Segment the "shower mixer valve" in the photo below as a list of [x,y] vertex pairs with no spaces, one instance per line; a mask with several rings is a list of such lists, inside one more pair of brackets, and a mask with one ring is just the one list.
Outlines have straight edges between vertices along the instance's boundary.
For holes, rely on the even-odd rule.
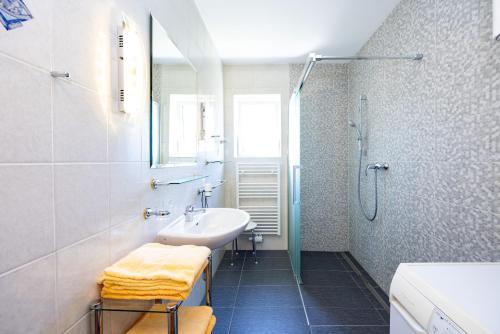
[[368,170],[371,169],[378,170],[382,169],[387,170],[389,167],[388,163],[376,163],[372,164],[367,164],[365,171],[365,175],[368,175]]

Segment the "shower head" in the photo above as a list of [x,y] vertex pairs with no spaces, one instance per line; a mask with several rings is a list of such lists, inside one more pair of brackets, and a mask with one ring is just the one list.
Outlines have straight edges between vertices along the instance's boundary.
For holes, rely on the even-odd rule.
[[357,125],[352,120],[348,120],[348,125],[351,127],[355,128],[357,132],[358,137],[357,139],[360,143],[362,139],[362,137],[361,132]]

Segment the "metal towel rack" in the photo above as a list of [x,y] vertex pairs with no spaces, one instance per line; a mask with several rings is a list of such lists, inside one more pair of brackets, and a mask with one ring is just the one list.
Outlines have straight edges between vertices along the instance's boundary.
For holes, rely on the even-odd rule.
[[281,216],[280,203],[281,199],[280,190],[280,163],[238,163],[237,168],[237,207],[249,213],[251,220],[258,224],[254,232],[258,234],[277,235],[281,235]]

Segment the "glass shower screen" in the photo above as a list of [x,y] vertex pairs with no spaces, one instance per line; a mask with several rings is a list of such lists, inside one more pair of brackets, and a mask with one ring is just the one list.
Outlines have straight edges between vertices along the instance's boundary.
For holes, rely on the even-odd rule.
[[301,275],[301,235],[300,231],[301,227],[300,214],[300,90],[292,94],[289,106],[289,143],[288,166],[288,248],[294,274],[298,282],[302,284]]

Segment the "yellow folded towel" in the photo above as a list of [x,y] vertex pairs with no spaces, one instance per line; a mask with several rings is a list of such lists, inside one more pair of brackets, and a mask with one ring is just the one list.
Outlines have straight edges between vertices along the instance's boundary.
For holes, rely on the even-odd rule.
[[206,247],[189,245],[181,246],[170,246],[157,243],[148,243],[133,251],[125,257],[113,265],[105,269],[104,273],[106,278],[114,279],[118,281],[141,280],[139,281],[156,280],[164,280],[179,285],[183,284],[187,286],[192,285],[196,275],[205,264],[207,259],[210,254],[210,249]]
[[[178,315],[178,334],[210,334],[215,326],[216,320],[211,307],[204,306],[192,307],[183,307],[185,306],[179,308]],[[148,313],[139,319],[139,321],[125,334],[163,334],[167,332],[168,324],[168,315],[163,313]],[[152,310],[160,310],[166,307],[160,303],[153,306]]]
[[213,315],[212,315],[208,326],[206,330],[205,334],[211,334],[216,324],[216,317]]
[[163,299],[184,300],[189,294],[195,282],[199,279],[208,263],[207,259],[211,251],[206,247],[189,245],[183,246],[171,246],[155,243],[146,244],[135,250],[113,265],[105,269],[99,283],[103,285],[101,292],[102,298],[127,299]]
[[[143,286],[135,284],[135,286],[129,285],[125,286],[111,283],[106,279],[103,283],[103,287],[101,291],[101,297],[112,299],[132,299],[145,300],[162,299],[176,301],[184,300],[188,297],[192,290],[193,286],[187,290],[180,290],[178,287],[174,288],[165,287],[159,280],[157,285]],[[194,282],[195,282],[202,276],[205,265],[196,276]],[[209,261],[205,261],[207,265]]]

